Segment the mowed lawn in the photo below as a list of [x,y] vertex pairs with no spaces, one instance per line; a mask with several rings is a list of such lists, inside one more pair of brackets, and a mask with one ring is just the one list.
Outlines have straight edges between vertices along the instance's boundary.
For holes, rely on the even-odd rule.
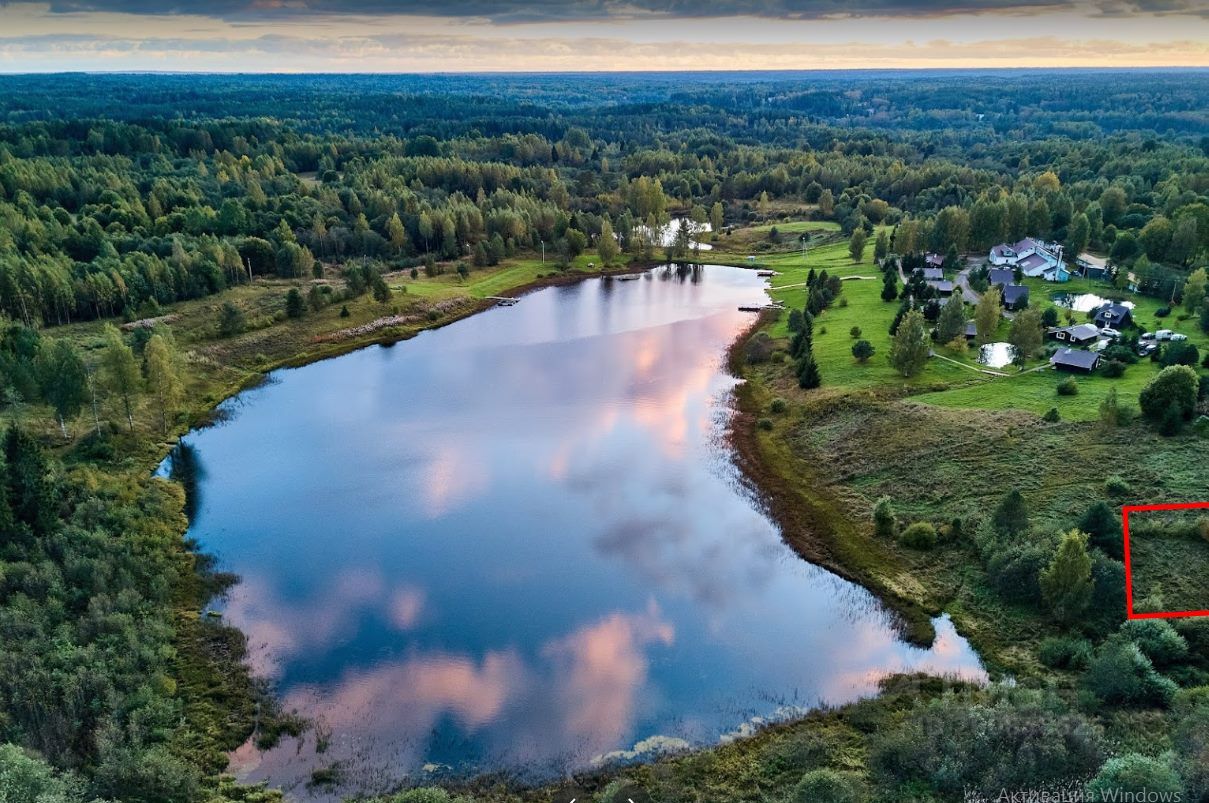
[[[809,248],[804,258],[800,251],[759,255],[760,267],[776,270],[780,274],[770,279],[770,297],[784,304],[787,310],[804,308],[807,298],[805,283],[811,269],[844,278],[842,296],[814,321],[814,351],[825,387],[849,387],[857,389],[879,386],[926,388],[969,381],[979,376],[975,371],[940,360],[932,360],[921,374],[908,379],[901,376],[889,363],[890,336],[889,329],[899,306],[899,301],[885,302],[881,300],[882,274],[873,261],[873,245],[871,237],[862,261],[853,262],[846,242],[836,242]],[[858,339],[868,340],[875,348],[875,355],[862,365],[852,356],[851,349]],[[728,264],[742,264],[746,257],[731,253],[701,254],[702,262],[714,260]],[[789,338],[787,312],[770,329],[774,337]],[[861,328],[860,338],[853,338],[850,333],[853,327]],[[793,224],[777,224],[780,230]]]
[[[1016,375],[1010,366],[1000,370],[1010,375],[1002,378],[989,377],[977,384],[916,396],[918,401],[939,406],[959,408],[1018,409],[1042,414],[1055,407],[1064,420],[1091,421],[1098,417],[1100,404],[1114,387],[1121,402],[1136,406],[1139,392],[1162,368],[1145,358],[1127,368],[1124,376],[1112,380],[1097,374],[1090,375],[1061,372],[1048,368]],[[1136,304],[1134,320],[1144,332],[1165,328],[1186,334],[1198,348],[1202,358],[1209,352],[1209,336],[1202,332],[1195,317],[1179,320],[1184,311],[1176,307],[1167,318],[1157,318],[1154,312],[1164,305],[1156,299],[1130,293],[1128,299]],[[1058,293],[1079,294],[1091,292],[1106,298],[1115,292],[1105,283],[1076,278],[1065,284],[1049,283],[1039,279],[1027,279],[1031,304],[1043,308],[1054,305],[1051,296]],[[1059,396],[1057,385],[1066,377],[1074,377],[1079,393],[1074,396]],[[1074,313],[1075,324],[1089,319],[1086,313]],[[1000,328],[1000,335],[1006,337],[1009,328],[1005,322]],[[1032,366],[1047,364],[1047,358],[1031,362]],[[1065,325],[1065,309],[1059,308],[1061,322]]]

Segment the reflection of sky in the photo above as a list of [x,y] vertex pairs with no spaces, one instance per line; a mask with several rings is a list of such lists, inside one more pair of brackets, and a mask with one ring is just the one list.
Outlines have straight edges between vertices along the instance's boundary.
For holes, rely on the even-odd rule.
[[231,422],[189,437],[206,469],[193,535],[244,578],[227,603],[228,618],[248,633],[255,669],[276,680],[284,700],[332,730],[330,751],[316,759],[313,743],[284,745],[264,756],[241,751],[235,768],[251,778],[289,784],[338,759],[346,762],[354,784],[376,789],[428,762],[464,768],[558,771],[657,735],[709,743],[754,716],[768,716],[779,706],[841,701],[872,690],[880,676],[896,670],[978,671],[976,658],[945,622],[930,653],[897,641],[882,611],[868,593],[794,557],[740,487],[719,440],[731,379],[719,370],[723,350],[749,318],[735,306],[761,300],[763,283],[748,271],[709,267],[697,282],[654,277],[633,282],[592,281],[531,294],[515,307],[498,309],[390,348],[373,348],[276,376],[280,381],[244,395]]

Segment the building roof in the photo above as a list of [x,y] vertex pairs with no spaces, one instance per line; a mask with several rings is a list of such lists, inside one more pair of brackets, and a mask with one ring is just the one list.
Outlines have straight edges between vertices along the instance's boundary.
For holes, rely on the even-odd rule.
[[925,280],[939,280],[943,279],[943,273],[942,269],[929,267],[921,269],[923,276]]
[[993,246],[991,250],[991,255],[997,257],[1015,256],[1015,253],[1011,245],[1005,244],[998,244],[1000,245]]
[[1029,298],[1029,287],[1022,285],[1007,285],[1003,290],[1003,301],[1007,304],[1014,304],[1023,299]]
[[929,286],[935,288],[938,292],[946,294],[954,292],[955,288],[954,282],[947,280],[933,280],[927,282]]
[[1102,257],[1098,257],[1087,252],[1083,252],[1077,258],[1077,262],[1091,268],[1107,269],[1107,259]]
[[935,267],[941,267],[944,261],[944,257],[938,254],[932,253],[925,254],[925,261],[927,265]]
[[1067,348],[1056,352],[1051,358],[1050,363],[1055,366],[1073,367],[1089,371],[1095,368],[1099,359],[1099,355],[1093,352]]
[[1043,268],[1052,264],[1052,260],[1040,254],[1032,254],[1020,260],[1017,264],[1020,269],[1027,272]]
[[1083,323],[1059,329],[1058,331],[1065,331],[1072,338],[1078,340],[1087,340],[1099,337],[1099,328],[1089,323]]
[[1094,317],[1098,320],[1122,320],[1131,315],[1131,309],[1123,304],[1113,303],[1108,303],[1097,309]]
[[1014,283],[1015,279],[1015,274],[1014,270],[1004,269],[990,269],[988,273],[989,283],[992,285],[1008,285]]

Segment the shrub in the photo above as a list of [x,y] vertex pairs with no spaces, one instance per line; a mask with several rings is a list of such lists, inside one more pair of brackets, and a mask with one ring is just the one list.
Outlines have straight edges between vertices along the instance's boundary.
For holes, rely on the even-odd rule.
[[305,303],[302,295],[298,288],[292,288],[287,292],[285,305],[286,313],[289,318],[296,319],[302,317],[305,311]]
[[471,799],[459,796],[455,797],[445,790],[437,787],[421,787],[402,792],[384,799],[383,803],[472,803]]
[[770,411],[775,414],[781,414],[785,412],[787,408],[787,404],[785,400],[781,398],[774,398],[770,404]]
[[1066,377],[1058,383],[1057,388],[1058,395],[1063,396],[1074,396],[1078,394],[1078,386],[1073,377]]
[[1160,434],[1166,437],[1177,435],[1184,429],[1185,419],[1182,409],[1178,402],[1172,400],[1159,422],[1158,430]]
[[750,364],[758,364],[768,361],[774,348],[772,338],[765,332],[758,332],[748,340],[745,346],[745,355],[746,361]]
[[339,315],[342,318],[346,318],[350,317],[350,313],[346,305],[342,305]]
[[1026,502],[1018,489],[1013,489],[1007,494],[996,508],[992,516],[992,523],[996,531],[1004,535],[1018,535],[1024,533],[1029,527],[1029,516]]
[[885,538],[894,537],[896,530],[896,520],[891,501],[889,497],[881,497],[874,506],[873,517],[876,535]]
[[1143,414],[1152,421],[1160,422],[1168,415],[1169,408],[1174,404],[1178,406],[1179,413],[1184,418],[1191,418],[1195,408],[1199,386],[1199,380],[1194,369],[1188,366],[1178,365],[1164,368],[1161,372],[1148,382],[1141,392],[1139,400]]
[[1084,639],[1069,637],[1052,637],[1044,640],[1039,648],[1039,660],[1048,668],[1085,670],[1090,663],[1093,654],[1091,643]]
[[793,803],[859,803],[868,800],[868,794],[859,776],[850,772],[841,772],[829,769],[817,769],[806,773],[796,787],[789,799]]
[[875,353],[875,347],[867,340],[858,340],[852,347],[851,351],[854,358],[858,360],[862,364],[868,361]]
[[227,301],[220,306],[218,329],[220,337],[229,337],[243,332],[246,326],[245,316],[241,309],[231,302]]
[[1157,309],[1154,313],[1156,318],[1164,318],[1168,317],[1171,313],[1170,307],[1164,306]]
[[987,563],[988,580],[999,595],[1008,601],[1035,604],[1041,600],[1039,577],[1050,561],[1053,551],[1038,543],[1019,541],[1013,541],[992,552]]
[[774,422],[769,418],[760,418],[757,425],[761,430],[766,431],[771,431],[774,426]]
[[915,522],[905,529],[899,538],[899,543],[909,548],[923,550],[929,550],[936,545],[938,538],[936,528],[929,522]]
[[1186,341],[1168,343],[1162,350],[1160,358],[1160,363],[1165,366],[1179,365],[1196,366],[1200,361],[1200,355],[1196,344]]
[[1091,505],[1078,522],[1078,529],[1088,534],[1092,545],[1117,558],[1123,557],[1123,536],[1121,523],[1117,515],[1104,501]]
[[1060,414],[1057,408],[1050,408],[1042,417],[1043,420],[1050,423],[1057,423],[1060,419]]
[[1166,760],[1152,758],[1132,753],[1108,759],[1087,788],[1088,800],[1163,800],[1167,799],[1178,800],[1183,790],[1183,785],[1179,776]]
[[1118,361],[1128,364],[1136,364],[1139,359],[1135,352],[1127,346],[1122,344],[1117,343],[1107,347],[1101,352],[1101,356],[1106,360]]
[[850,330],[850,334],[851,338],[855,339],[859,339],[862,335],[862,331],[861,327],[857,326],[853,326]]
[[1105,482],[1105,492],[1110,496],[1116,498],[1124,497],[1130,493],[1131,487],[1128,482],[1118,475],[1110,475]]
[[1188,644],[1170,623],[1162,620],[1142,619],[1126,621],[1120,628],[1120,632],[1137,646],[1146,657],[1156,666],[1166,666],[1184,660],[1188,654]]
[[971,791],[993,798],[1002,789],[1034,788],[1064,783],[1070,778],[1090,776],[1103,761],[1101,728],[1054,697],[1033,690],[998,688],[983,696],[950,694],[916,706],[899,726],[880,731],[871,739],[870,764],[873,771],[890,783],[917,780],[932,786],[939,795],[913,799],[960,800]]
[[1176,685],[1169,679],[1155,671],[1152,661],[1146,657],[1135,643],[1122,636],[1113,636],[1101,646],[1084,677],[1084,684],[1098,699],[1109,703],[1133,705],[1169,705],[1177,690]]
[[1124,375],[1126,368],[1126,363],[1115,360],[1108,360],[1103,365],[1100,370],[1101,375],[1107,378],[1119,378]]

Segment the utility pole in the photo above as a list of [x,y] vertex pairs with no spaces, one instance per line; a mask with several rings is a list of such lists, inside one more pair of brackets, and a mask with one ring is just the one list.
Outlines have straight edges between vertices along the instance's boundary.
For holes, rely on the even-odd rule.
[[544,267],[545,263],[545,247],[544,240],[541,241],[542,259],[542,264]]

